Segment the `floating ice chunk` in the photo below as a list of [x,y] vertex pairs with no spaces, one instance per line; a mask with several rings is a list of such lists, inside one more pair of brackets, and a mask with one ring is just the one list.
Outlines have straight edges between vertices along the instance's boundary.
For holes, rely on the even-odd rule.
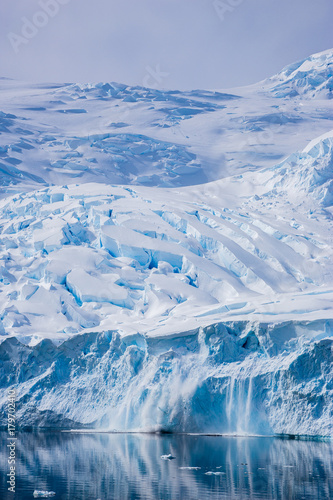
[[56,493],[53,491],[36,490],[33,492],[33,496],[36,498],[46,498],[50,497],[55,496]]
[[219,472],[209,471],[204,474],[206,475],[223,475],[226,473],[222,472],[218,471]]

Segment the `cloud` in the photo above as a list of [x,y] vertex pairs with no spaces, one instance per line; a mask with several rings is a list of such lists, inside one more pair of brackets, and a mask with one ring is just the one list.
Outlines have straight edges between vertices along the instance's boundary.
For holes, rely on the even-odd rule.
[[50,0],[14,0],[1,7],[2,11],[0,22],[1,76],[33,81],[119,81],[131,84],[142,84],[147,76],[147,68],[159,68],[166,76],[157,84],[161,87],[176,88],[223,88],[255,82],[279,70],[283,65],[329,47],[333,45],[330,22],[333,12],[331,0],[292,0],[165,0]]

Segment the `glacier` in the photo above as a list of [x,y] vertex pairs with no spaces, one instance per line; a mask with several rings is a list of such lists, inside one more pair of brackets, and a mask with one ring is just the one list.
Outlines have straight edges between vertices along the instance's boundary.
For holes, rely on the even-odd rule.
[[1,426],[5,427],[7,390],[16,387],[18,425],[24,428],[86,429],[124,431],[331,436],[333,431],[333,343],[332,234],[333,176],[332,50],[290,66],[277,75],[253,86],[228,90],[182,92],[130,87],[117,83],[37,85],[0,79],[0,384]]

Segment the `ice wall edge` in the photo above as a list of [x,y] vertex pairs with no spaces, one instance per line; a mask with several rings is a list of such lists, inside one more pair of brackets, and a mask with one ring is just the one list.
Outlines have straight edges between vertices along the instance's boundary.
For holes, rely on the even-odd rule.
[[15,387],[17,391],[17,426],[22,429],[59,429],[88,428],[97,430],[153,432],[185,432],[237,434],[333,436],[333,340],[331,336],[333,320],[317,321],[291,321],[273,324],[244,321],[218,323],[172,336],[150,337],[138,334],[122,337],[115,331],[78,334],[57,346],[47,339],[32,347],[22,344],[14,337],[8,338],[0,344],[0,386],[1,428],[6,427],[7,390]]

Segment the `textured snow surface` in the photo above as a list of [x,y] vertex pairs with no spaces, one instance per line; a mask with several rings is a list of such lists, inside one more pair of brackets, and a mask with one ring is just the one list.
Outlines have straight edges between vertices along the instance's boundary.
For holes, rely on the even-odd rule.
[[286,97],[295,97],[299,95],[309,98],[318,98],[318,97],[331,99],[333,96],[333,49],[315,54],[303,60],[285,67],[281,72],[268,80],[267,82],[270,86],[273,84],[271,91],[277,97],[285,98]]
[[[5,406],[7,388],[16,385],[18,398],[17,422],[24,426],[89,427],[122,430],[166,430],[191,432],[332,434],[332,356],[333,290],[332,286],[333,116],[329,92],[332,52],[328,51],[289,67],[268,82],[254,86],[225,93],[209,91],[167,92],[115,84],[34,86],[2,80],[0,128],[0,404]],[[281,80],[285,89],[298,89],[297,94],[279,92],[268,86]],[[308,85],[315,80],[314,95]]]
[[[311,140],[333,128],[333,110],[328,88],[332,79],[332,50],[310,58],[305,62],[287,68],[272,79],[257,85],[228,92],[195,90],[187,92],[167,91],[128,86],[114,83],[35,85],[0,79],[0,184],[3,194],[41,187],[49,184],[62,185],[75,182],[91,182],[170,187],[200,184],[258,168],[272,166],[297,150],[302,150]],[[286,99],[276,98],[274,89],[281,85]],[[312,99],[310,88],[312,80],[316,99]],[[296,97],[290,91],[289,86],[298,90]],[[301,73],[294,66],[307,67]]]
[[[0,237],[1,308],[0,327],[1,335],[15,335],[27,343],[46,337],[59,341],[79,332],[117,328],[124,334],[135,332],[161,334],[205,324],[215,318],[246,317],[254,321],[262,320],[264,316],[290,318],[305,316],[311,319],[330,315],[332,297],[331,220],[320,204],[329,198],[321,176],[315,189],[313,158],[309,152],[286,178],[282,173],[291,163],[289,159],[277,168],[257,173],[259,195],[255,195],[254,174],[217,182],[201,187],[176,190],[145,188],[129,188],[91,184],[79,186],[47,188],[41,191],[19,195],[1,200]],[[249,184],[253,187],[251,197],[237,197]],[[291,197],[301,200],[296,209]],[[321,156],[324,172],[326,168],[325,157]],[[325,148],[326,140],[318,149]]]

